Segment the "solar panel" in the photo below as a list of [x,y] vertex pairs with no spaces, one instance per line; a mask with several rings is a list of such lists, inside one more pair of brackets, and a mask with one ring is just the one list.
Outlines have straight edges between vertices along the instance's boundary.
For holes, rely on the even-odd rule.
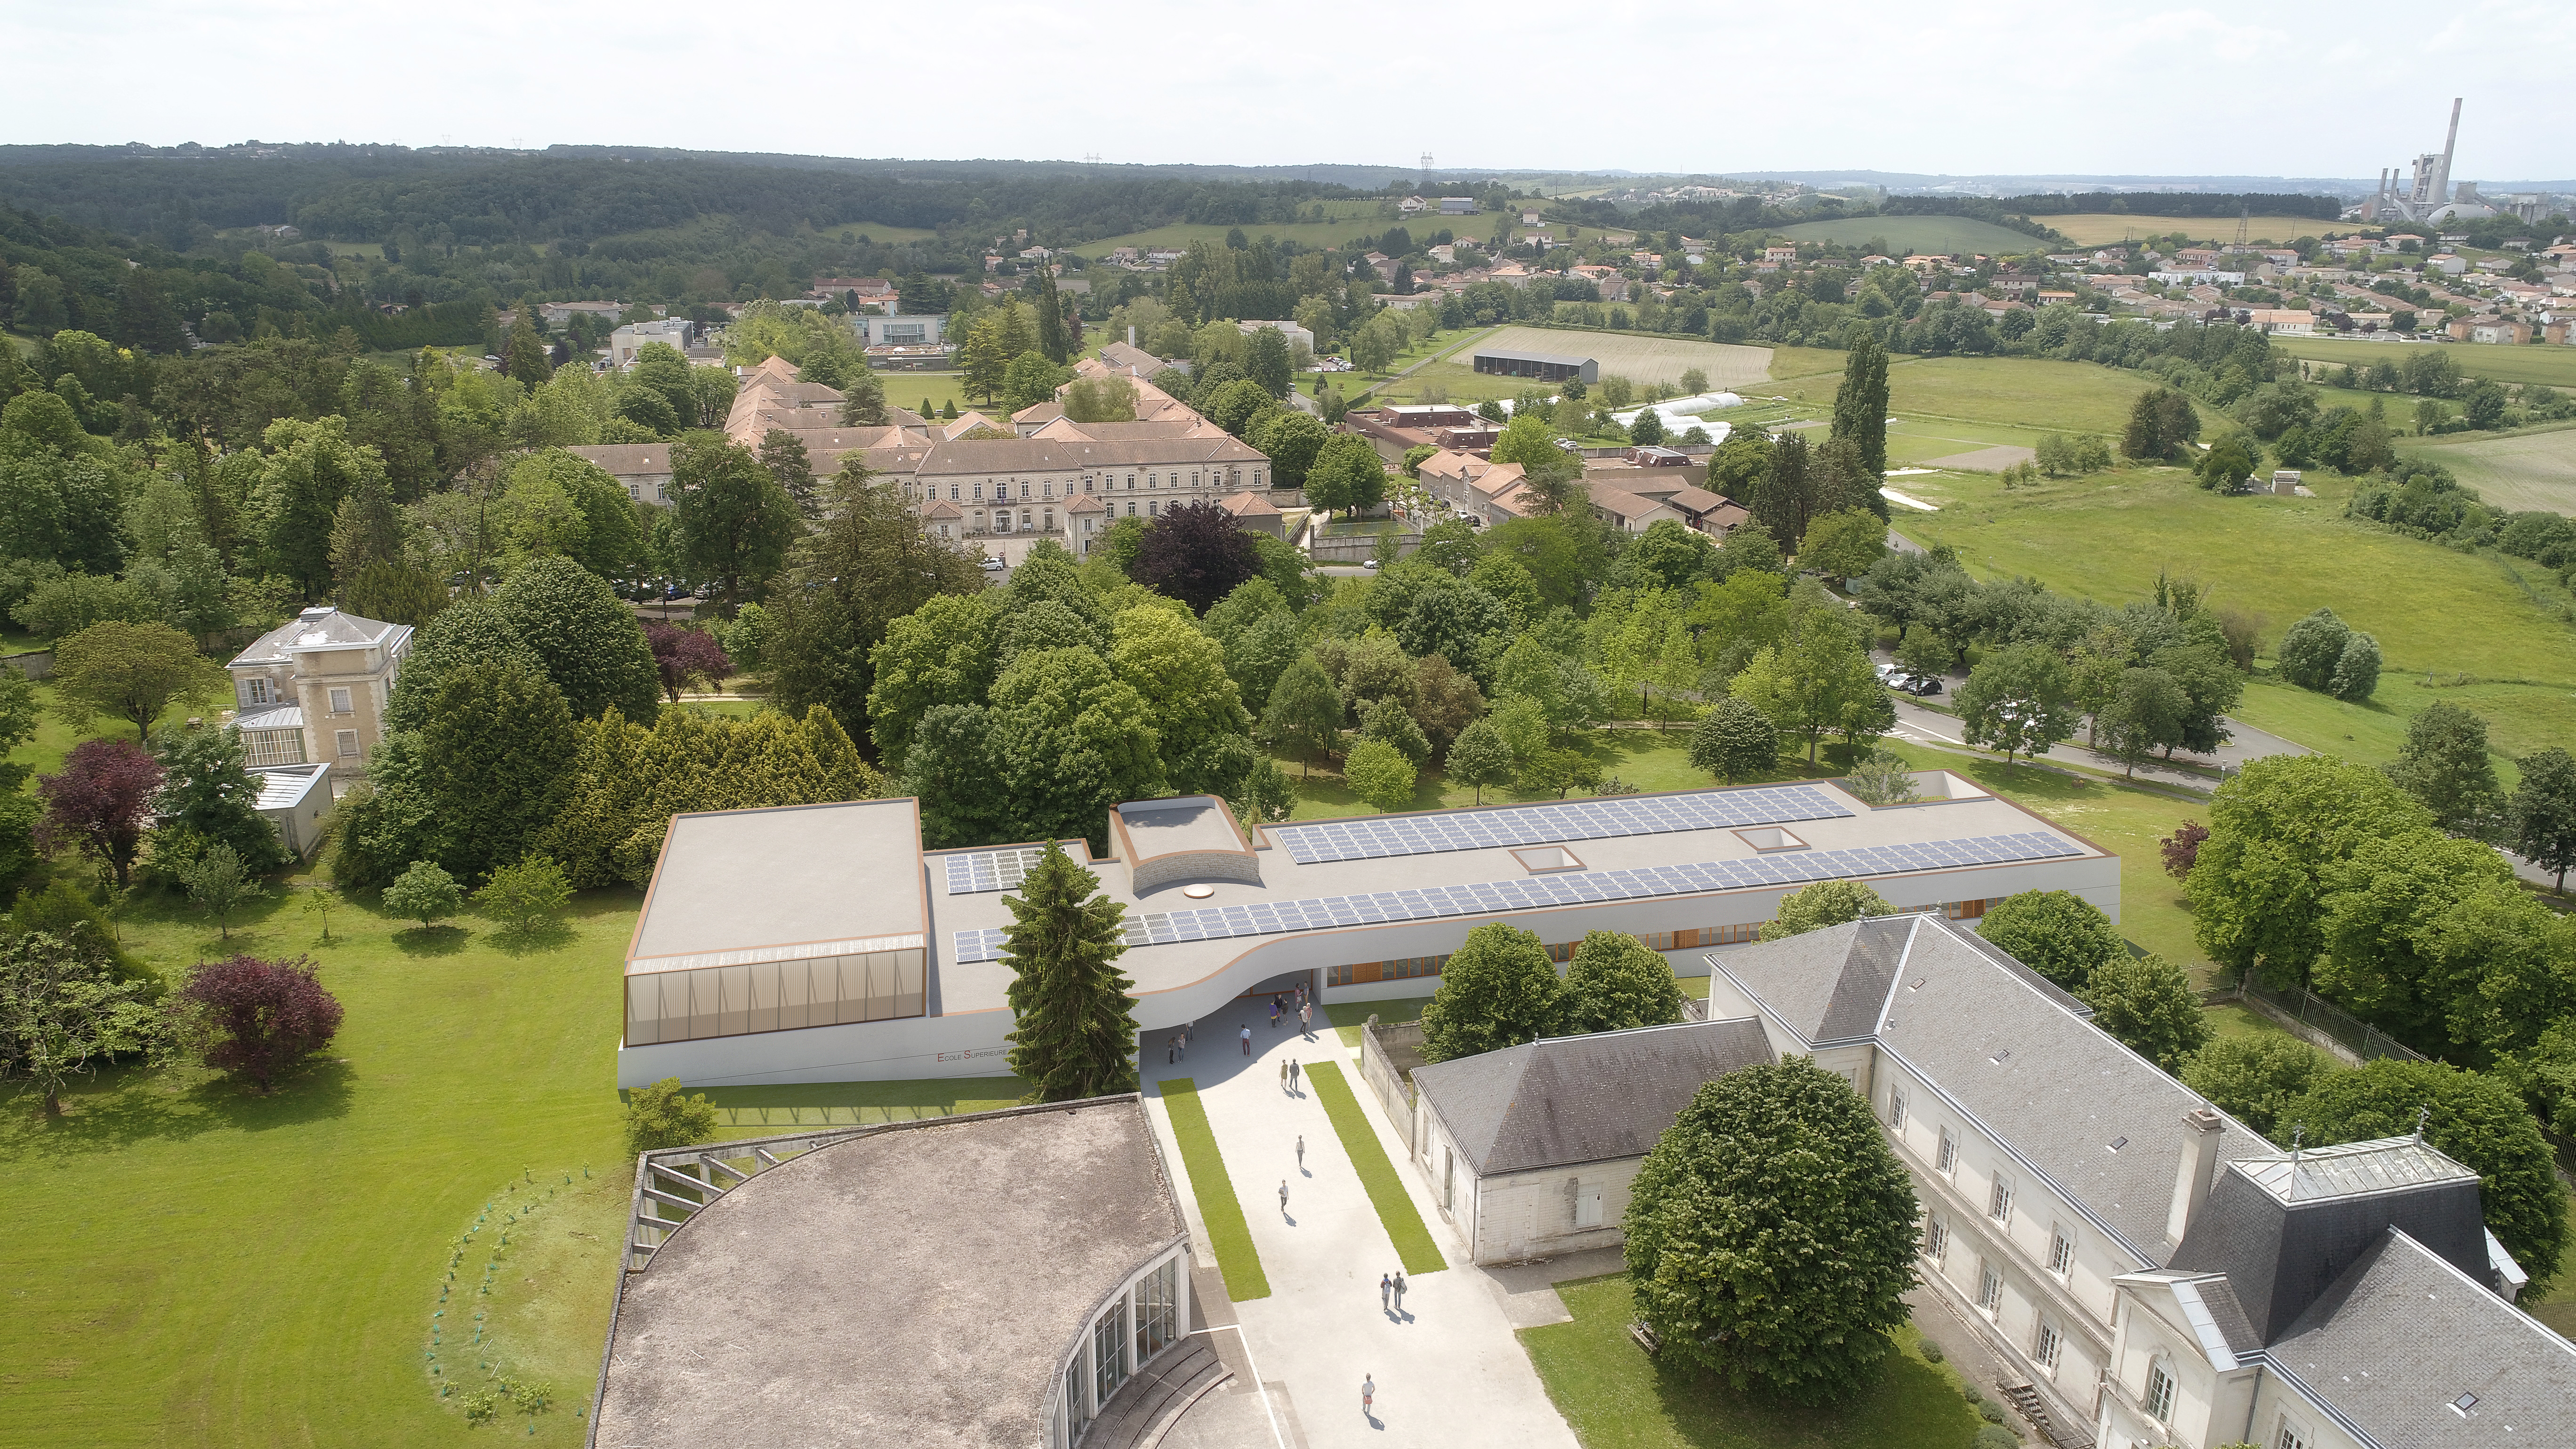
[[947,894],[958,895],[1013,889],[1022,884],[1026,872],[1035,867],[1045,854],[1043,846],[1014,849],[976,852],[946,856]]
[[[1127,945],[1267,935],[1306,929],[1403,921],[1880,875],[1947,866],[1992,864],[2080,855],[2083,849],[2049,831],[1867,848],[1789,852],[1747,858],[1606,871],[1565,872],[1406,891],[1129,915],[1125,924]],[[958,957],[962,961],[998,959],[1000,931],[958,933],[961,954],[968,936],[991,937],[993,955]]]
[[1000,960],[1005,953],[1005,931],[998,929],[960,931],[953,933],[953,960],[958,963],[968,963]]
[[1422,816],[1391,817],[1272,827],[1272,837],[1300,864],[1410,855],[1847,817],[1853,813],[1813,786],[1793,785],[1651,797],[1619,797]]

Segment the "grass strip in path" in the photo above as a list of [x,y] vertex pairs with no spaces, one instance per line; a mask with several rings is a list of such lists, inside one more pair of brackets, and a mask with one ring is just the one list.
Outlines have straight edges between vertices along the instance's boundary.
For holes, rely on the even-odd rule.
[[1446,1264],[1376,1134],[1335,1063],[1313,1063],[1304,1069],[1400,1258],[1404,1271],[1416,1275],[1445,1269]]
[[1231,1299],[1237,1303],[1269,1296],[1271,1289],[1193,1079],[1177,1078],[1158,1083],[1208,1235]]

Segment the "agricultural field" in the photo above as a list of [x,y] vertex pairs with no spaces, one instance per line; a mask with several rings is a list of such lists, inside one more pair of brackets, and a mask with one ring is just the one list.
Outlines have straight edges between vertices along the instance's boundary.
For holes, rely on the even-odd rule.
[[2515,346],[2450,343],[2433,344],[2290,336],[2273,338],[2274,346],[2288,355],[2341,365],[2349,363],[2364,366],[2383,360],[2401,364],[2411,347],[2442,346],[2464,375],[2511,384],[2534,382],[2576,390],[2576,347],[2535,345]]
[[[2235,218],[2176,218],[2107,213],[2033,217],[2081,246],[2100,246],[2152,235],[2163,236],[2179,231],[2208,244],[2232,244],[2236,233]],[[2333,222],[2312,218],[2276,216],[2250,217],[2248,229],[2249,243],[2284,244],[2300,236],[2322,236],[2329,230],[2349,230]]]
[[1909,216],[1886,215],[1803,222],[1776,229],[1791,240],[1857,247],[1882,239],[1895,257],[1913,253],[2009,255],[2027,255],[2047,249],[2046,241],[2000,226],[1963,217],[1931,215]]
[[2403,450],[2450,468],[2462,483],[2477,490],[2486,503],[2509,510],[2545,509],[2576,515],[2576,428],[2563,427],[2508,436],[2451,435],[2406,441]]
[[[1497,212],[1443,218],[1427,214],[1409,218],[1380,216],[1377,201],[1322,201],[1332,219],[1319,223],[1266,223],[1239,227],[1250,240],[1296,241],[1300,246],[1319,249],[1338,248],[1353,240],[1379,237],[1388,228],[1401,225],[1418,239],[1445,228],[1454,233],[1488,237],[1501,218]],[[1098,259],[1119,246],[1186,248],[1200,239],[1222,246],[1232,225],[1176,223],[1080,243],[1069,250],[1086,259]]]

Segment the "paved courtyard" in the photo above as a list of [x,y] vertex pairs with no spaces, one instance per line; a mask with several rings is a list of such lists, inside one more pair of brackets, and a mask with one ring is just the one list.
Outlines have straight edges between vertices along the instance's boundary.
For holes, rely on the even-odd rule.
[[[1563,1316],[1553,1291],[1527,1271],[1502,1278],[1464,1264],[1465,1244],[1441,1216],[1339,1035],[1319,1019],[1312,1037],[1302,1037],[1292,1017],[1273,1029],[1264,999],[1231,1002],[1226,1013],[1197,1023],[1186,1064],[1167,1065],[1161,1033],[1149,1039],[1143,1070],[1149,1105],[1174,1172],[1185,1173],[1154,1084],[1179,1075],[1194,1079],[1273,1292],[1235,1307],[1240,1340],[1269,1400],[1269,1413],[1254,1422],[1239,1397],[1224,1404],[1224,1434],[1194,1411],[1183,1423],[1193,1445],[1359,1446],[1464,1444],[1574,1449],[1577,1440],[1553,1406],[1512,1330]],[[1280,1064],[1289,1058],[1338,1063],[1450,1268],[1409,1279],[1402,1317],[1379,1308],[1378,1280],[1399,1266],[1397,1255],[1312,1088],[1290,1095],[1278,1084]],[[1212,1263],[1191,1187],[1181,1190],[1204,1266]],[[1373,1414],[1362,1414],[1359,1385],[1368,1376],[1377,1384]],[[1252,1055],[1241,1053],[1239,1031],[1250,1026]],[[1294,1150],[1301,1134],[1307,1151],[1301,1170]],[[1290,1189],[1285,1213],[1278,1204],[1281,1181]]]

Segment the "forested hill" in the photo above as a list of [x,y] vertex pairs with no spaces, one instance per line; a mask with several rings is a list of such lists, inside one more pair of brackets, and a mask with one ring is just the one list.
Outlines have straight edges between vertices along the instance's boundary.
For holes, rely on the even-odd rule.
[[584,241],[720,216],[759,231],[876,225],[923,229],[1025,225],[1076,241],[1180,221],[1250,225],[1290,222],[1303,201],[1354,194],[1348,183],[1384,185],[1384,168],[1324,167],[1259,172],[1249,168],[1085,167],[1066,163],[873,161],[774,155],[728,155],[633,148],[562,147],[539,153],[330,144],[222,148],[0,147],[0,203],[105,231],[152,237],[174,250],[189,250],[213,231],[284,223],[329,240],[474,245]]

